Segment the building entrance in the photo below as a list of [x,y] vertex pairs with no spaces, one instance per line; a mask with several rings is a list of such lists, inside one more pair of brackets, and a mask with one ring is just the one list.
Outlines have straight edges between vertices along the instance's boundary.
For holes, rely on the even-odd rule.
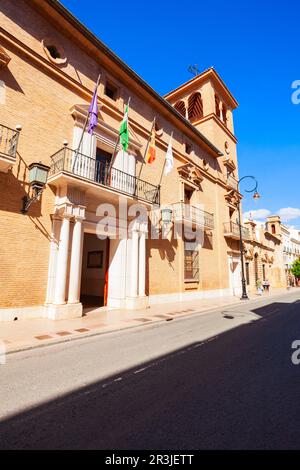
[[85,233],[84,236],[82,263],[81,290],[80,300],[84,307],[98,307],[105,306],[107,302],[108,276],[109,239],[101,240],[94,234]]

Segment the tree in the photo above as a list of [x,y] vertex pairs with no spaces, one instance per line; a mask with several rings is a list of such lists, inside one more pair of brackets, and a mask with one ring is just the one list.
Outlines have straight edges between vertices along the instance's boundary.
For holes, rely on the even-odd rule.
[[300,279],[300,259],[296,260],[295,260],[291,268],[291,273],[298,279]]

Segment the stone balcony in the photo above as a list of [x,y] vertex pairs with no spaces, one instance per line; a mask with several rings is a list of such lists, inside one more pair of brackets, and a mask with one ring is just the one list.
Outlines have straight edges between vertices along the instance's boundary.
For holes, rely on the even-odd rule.
[[18,142],[20,131],[15,129],[12,129],[6,126],[0,124],[0,171],[6,173],[16,162],[16,158]]
[[227,188],[230,189],[235,189],[233,190],[238,191],[238,181],[231,175],[229,175],[226,180]]
[[210,230],[214,229],[214,215],[211,213],[205,211],[198,207],[191,205],[185,204],[184,202],[175,203],[172,207],[174,216],[174,222],[180,222],[184,223],[185,221],[205,228]]
[[[240,230],[239,225],[231,221],[230,222],[224,223],[224,235],[225,237],[230,239],[239,240],[240,238]],[[249,240],[250,238],[250,232],[248,228],[242,226],[241,228],[242,232],[242,236],[243,240]]]
[[59,187],[71,185],[99,196],[102,190],[101,196],[109,201],[113,201],[115,196],[124,195],[130,198],[139,200],[149,204],[160,204],[160,188],[154,185],[106,164],[72,149],[65,147],[54,154],[51,158],[52,162],[50,166],[48,181],[49,184],[55,187]]

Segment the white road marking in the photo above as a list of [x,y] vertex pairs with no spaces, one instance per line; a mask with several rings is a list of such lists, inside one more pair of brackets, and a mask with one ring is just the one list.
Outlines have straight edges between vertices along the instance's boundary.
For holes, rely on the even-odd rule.
[[136,374],[140,373],[144,371],[149,367],[151,367],[149,366],[147,367],[145,367],[138,370],[134,371],[134,374]]

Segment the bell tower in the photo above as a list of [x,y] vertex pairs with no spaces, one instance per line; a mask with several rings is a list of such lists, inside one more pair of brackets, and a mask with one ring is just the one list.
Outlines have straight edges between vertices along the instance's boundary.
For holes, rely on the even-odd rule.
[[268,218],[267,216],[266,228],[268,232],[278,237],[282,236],[281,235],[281,221],[280,216],[269,216]]
[[[220,150],[224,153],[224,165],[227,161],[237,168],[237,157],[236,146],[237,140],[234,134],[233,112],[239,105],[223,81],[214,68],[211,68],[197,75],[192,79],[166,95],[165,99],[184,117],[192,124]],[[224,173],[228,172],[224,167]],[[233,176],[237,177],[237,173]]]

